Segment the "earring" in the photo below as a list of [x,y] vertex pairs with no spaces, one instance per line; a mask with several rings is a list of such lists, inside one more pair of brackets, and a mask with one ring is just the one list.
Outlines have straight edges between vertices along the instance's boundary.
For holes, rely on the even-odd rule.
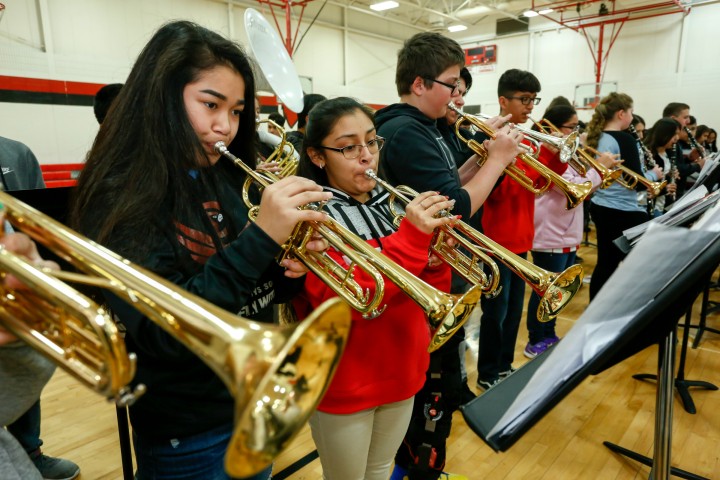
[[324,169],[325,165],[324,163],[323,163],[319,165],[319,168]]

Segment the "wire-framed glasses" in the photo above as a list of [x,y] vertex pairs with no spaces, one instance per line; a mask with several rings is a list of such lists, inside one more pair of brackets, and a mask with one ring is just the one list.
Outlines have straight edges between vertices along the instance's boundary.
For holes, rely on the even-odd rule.
[[351,160],[358,158],[361,155],[362,149],[366,147],[371,154],[378,153],[383,147],[385,140],[383,137],[377,136],[375,138],[370,140],[365,144],[361,144],[349,145],[341,148],[322,146],[320,148],[334,151],[342,153],[346,159]]

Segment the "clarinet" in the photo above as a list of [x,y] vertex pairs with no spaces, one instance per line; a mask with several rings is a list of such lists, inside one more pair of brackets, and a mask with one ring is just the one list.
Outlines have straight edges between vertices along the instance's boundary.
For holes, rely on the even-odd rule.
[[[675,150],[674,148],[670,151],[666,151],[670,164],[668,184],[676,184],[677,168],[675,158]],[[676,193],[674,192],[668,194],[674,202],[676,198]]]
[[[638,133],[633,125],[630,125],[627,130],[635,139],[643,154],[643,164],[647,172],[655,168],[656,164],[652,154],[642,141]],[[652,219],[655,205],[655,198],[650,198],[650,194],[648,192],[646,205],[648,214]]]
[[692,134],[690,130],[687,126],[683,127],[688,137],[688,141],[693,149],[697,150],[701,158],[705,158],[705,150],[702,146],[698,144],[695,138]]

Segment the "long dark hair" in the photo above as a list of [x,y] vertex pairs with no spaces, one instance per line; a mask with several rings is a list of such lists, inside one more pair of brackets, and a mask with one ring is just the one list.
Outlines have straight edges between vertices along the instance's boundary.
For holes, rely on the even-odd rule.
[[663,148],[681,128],[679,123],[673,119],[669,118],[661,118],[655,123],[645,136],[643,141],[648,148],[653,152],[657,152],[657,148]]
[[150,228],[160,223],[159,228],[166,228],[174,221],[186,221],[204,216],[203,208],[192,194],[190,172],[196,172],[206,183],[213,184],[221,173],[227,181],[238,175],[239,170],[229,168],[222,159],[214,168],[198,168],[197,159],[206,156],[201,143],[191,125],[184,105],[183,92],[186,85],[196,80],[202,72],[217,66],[226,66],[241,74],[245,83],[245,107],[241,115],[239,129],[230,149],[243,159],[254,163],[255,155],[253,137],[255,130],[254,98],[255,84],[250,61],[239,45],[203,27],[187,21],[177,21],[166,24],[157,31],[139,55],[125,84],[113,106],[113,112],[101,126],[80,176],[71,211],[71,225],[101,244],[111,243],[118,253],[140,260],[149,247],[146,236]]
[[348,97],[339,97],[320,102],[310,111],[297,172],[298,176],[309,178],[318,184],[327,186],[329,184],[326,171],[320,168],[312,162],[308,153],[309,148],[319,149],[323,141],[331,132],[338,120],[347,115],[351,115],[359,111],[365,113],[374,124],[374,113],[372,109],[356,100]]

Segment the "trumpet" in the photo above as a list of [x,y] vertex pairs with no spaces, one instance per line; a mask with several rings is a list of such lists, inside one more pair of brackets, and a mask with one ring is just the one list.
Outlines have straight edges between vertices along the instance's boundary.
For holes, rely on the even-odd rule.
[[[277,162],[279,171],[275,174],[282,178],[287,176],[294,175],[297,169],[299,159],[292,143],[286,140],[286,131],[274,121],[267,119],[258,123],[266,123],[274,127],[279,133],[280,142],[276,145],[272,154],[261,163]],[[252,182],[252,179],[247,180]]]
[[[660,182],[654,182],[628,168],[621,164],[616,167],[622,173],[616,180],[617,183],[628,189],[632,190],[639,184],[643,185],[653,196],[658,196],[662,190],[667,184],[667,179]],[[589,146],[585,146],[584,149],[591,155],[600,155],[600,152]]]
[[[485,256],[483,252],[495,258],[504,264],[527,283],[541,298],[536,318],[541,322],[547,322],[555,318],[567,305],[582,286],[583,270],[581,265],[574,265],[560,273],[548,272],[509,251],[464,222],[458,220],[453,227],[443,227],[437,231],[432,249],[441,258],[452,265],[454,270],[470,282],[472,278],[471,272],[465,272],[460,269],[460,265],[456,265],[454,256],[447,259],[441,246],[445,244],[445,236],[455,239],[474,255],[471,259],[466,259],[461,263],[475,265],[475,258]],[[406,186],[394,187],[378,177],[372,169],[367,169],[365,175],[375,180],[396,198],[406,205],[412,200],[403,193],[415,196],[418,193]],[[449,216],[451,212],[441,211],[438,215]],[[497,265],[492,261],[484,262],[490,266],[494,265],[497,272]],[[494,272],[495,279],[499,280],[499,274]],[[457,234],[455,229],[467,238]]]
[[133,390],[129,385],[136,371],[136,354],[127,352],[124,341],[109,313],[83,294],[46,272],[33,266],[27,261],[0,246],[0,269],[5,274],[12,274],[29,288],[22,290],[11,289],[3,282],[0,286],[0,323],[29,345],[59,366],[81,383],[122,407],[132,405],[145,391],[145,386],[139,383]]
[[[536,159],[533,155],[526,151],[517,157],[529,167],[536,171],[545,182],[541,187],[535,187],[533,180],[529,177],[518,167],[513,165],[506,168],[505,173],[535,195],[543,195],[554,183],[567,198],[567,209],[575,208],[592,192],[592,183],[588,181],[581,184],[574,184],[569,182]],[[495,132],[485,123],[481,117],[466,114],[459,109],[451,102],[448,106],[460,116],[455,125],[455,132],[458,138],[478,155],[478,165],[482,166],[487,159],[487,152],[482,144],[471,138],[465,138],[460,130],[461,125],[466,121],[492,138],[495,138]],[[561,140],[556,137],[545,135],[556,140]],[[537,132],[532,133],[537,137]],[[522,129],[523,133],[528,129]]]
[[[586,175],[588,168],[593,168],[600,175],[601,179],[600,188],[603,189],[607,188],[622,175],[622,171],[617,169],[610,169],[598,161],[582,147],[578,147],[575,152],[572,161],[568,162],[573,169],[582,175]],[[549,128],[553,131],[559,132],[560,131],[553,123],[546,119],[543,119],[539,122],[532,121],[540,128]]]
[[[366,318],[374,318],[383,313],[385,307],[377,308],[384,294],[383,274],[421,307],[427,316],[432,332],[432,339],[427,351],[435,351],[443,344],[466,322],[478,303],[482,293],[480,286],[474,286],[464,294],[453,295],[440,291],[415,276],[383,255],[359,237],[329,217],[324,223],[306,222],[300,223],[284,246],[283,258],[293,256],[300,261],[322,281],[355,309],[364,313]],[[347,270],[328,255],[309,251],[303,246],[315,231],[352,262]],[[256,172],[229,151],[223,142],[216,142],[215,150],[232,161],[263,188],[280,179],[270,172]],[[375,293],[372,298],[351,278],[354,267],[363,268],[375,281]],[[244,189],[243,197],[253,211],[257,212],[258,206],[251,206],[248,193]],[[304,208],[322,208],[322,205],[309,205]]]
[[[290,327],[267,325],[238,317],[184,290],[172,283],[118,256],[5,193],[0,191],[0,199],[6,219],[38,242],[45,245],[82,272],[47,272],[58,279],[106,289],[128,303],[179,341],[209,366],[225,384],[234,398],[235,426],[225,459],[225,469],[233,477],[251,476],[265,469],[307,421],[327,389],[349,335],[350,317],[348,306],[336,299],[330,300],[319,307],[303,322]],[[55,350],[65,350],[64,356],[92,359],[93,351],[84,349],[98,342],[81,332],[66,339],[53,339],[54,331],[39,340]],[[43,292],[43,297],[56,295],[45,283],[46,278],[40,278],[30,286]],[[45,304],[36,306],[20,301],[17,309],[25,309],[30,316],[43,311]],[[18,323],[8,324],[24,337],[37,336],[37,332]],[[78,329],[74,321],[61,325],[62,334],[69,334]],[[2,306],[17,300],[5,294]]]

